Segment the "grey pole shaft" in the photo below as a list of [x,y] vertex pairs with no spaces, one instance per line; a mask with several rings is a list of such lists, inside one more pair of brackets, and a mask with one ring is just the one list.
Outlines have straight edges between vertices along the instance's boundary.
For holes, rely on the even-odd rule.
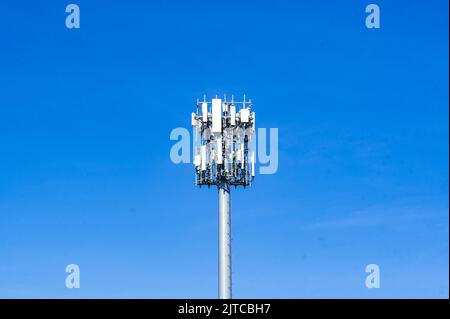
[[219,250],[219,299],[232,299],[231,273],[231,213],[230,187],[228,183],[224,181],[222,181],[218,188],[219,208]]

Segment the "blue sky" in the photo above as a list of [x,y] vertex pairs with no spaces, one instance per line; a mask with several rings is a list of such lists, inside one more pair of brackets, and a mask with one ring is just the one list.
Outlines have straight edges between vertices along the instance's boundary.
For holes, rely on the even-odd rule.
[[[217,292],[217,191],[193,187],[193,166],[171,164],[169,131],[176,127],[188,127],[196,98],[203,95],[246,94],[254,100],[258,127],[279,128],[279,171],[274,175],[258,175],[251,189],[232,191],[233,237],[233,285],[235,298],[363,298],[448,297],[449,243],[448,1],[372,1],[381,7],[381,30],[367,29],[364,23],[366,1],[232,1],[222,2],[204,1],[76,1],[81,11],[81,29],[69,31],[64,25],[66,1],[42,1],[25,4],[9,0],[0,3],[0,297],[9,298],[109,298],[216,298]],[[81,289],[65,288],[65,267],[72,262],[81,267]],[[381,271],[381,289],[365,288],[366,264],[377,263]]]

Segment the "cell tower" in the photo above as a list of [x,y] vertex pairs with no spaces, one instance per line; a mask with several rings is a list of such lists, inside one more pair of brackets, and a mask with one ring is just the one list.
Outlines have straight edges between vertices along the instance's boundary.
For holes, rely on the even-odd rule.
[[223,100],[216,97],[208,103],[205,96],[202,103],[198,99],[196,112],[192,113],[192,123],[194,134],[194,153],[195,181],[196,185],[218,186],[219,216],[219,235],[218,239],[219,247],[219,299],[228,299],[232,298],[231,273],[231,225],[230,186],[250,186],[255,174],[255,142],[252,137],[255,131],[255,114],[252,110],[252,104],[251,100],[246,101],[245,96],[242,102],[236,102],[233,97],[228,102],[225,95]]

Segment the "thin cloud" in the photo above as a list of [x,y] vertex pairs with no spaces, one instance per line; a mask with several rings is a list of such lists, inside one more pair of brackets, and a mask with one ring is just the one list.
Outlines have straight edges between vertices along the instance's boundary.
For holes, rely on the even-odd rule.
[[398,202],[389,202],[369,207],[365,209],[347,213],[337,214],[339,217],[332,219],[327,219],[312,223],[303,227],[307,230],[338,229],[345,229],[363,227],[396,226],[402,226],[433,221],[439,222],[444,218],[448,218],[447,211],[444,207],[428,207],[423,204],[404,201]]

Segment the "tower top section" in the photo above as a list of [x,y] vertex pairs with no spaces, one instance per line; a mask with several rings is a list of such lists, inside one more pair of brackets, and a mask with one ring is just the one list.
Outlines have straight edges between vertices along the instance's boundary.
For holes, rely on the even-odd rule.
[[191,118],[194,134],[194,153],[195,181],[196,185],[218,185],[225,182],[231,185],[250,186],[255,174],[255,142],[253,137],[255,130],[255,114],[251,100],[246,100],[245,95],[242,101],[235,101],[233,95],[231,100],[214,98],[209,101],[204,97],[202,103],[197,99],[196,109]]

